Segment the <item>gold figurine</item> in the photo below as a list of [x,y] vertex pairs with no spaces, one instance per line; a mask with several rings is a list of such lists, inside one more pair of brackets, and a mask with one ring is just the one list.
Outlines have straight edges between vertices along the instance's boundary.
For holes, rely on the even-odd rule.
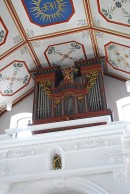
[[60,169],[62,168],[61,157],[57,154],[56,154],[53,159],[53,166],[55,170]]

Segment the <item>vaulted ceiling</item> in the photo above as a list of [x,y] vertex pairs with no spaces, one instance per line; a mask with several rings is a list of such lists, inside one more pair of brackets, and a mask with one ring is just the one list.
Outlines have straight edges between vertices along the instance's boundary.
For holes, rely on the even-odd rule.
[[30,71],[46,67],[58,65],[65,66],[69,66],[74,64],[74,61],[88,59],[97,57],[106,56],[107,68],[107,74],[114,77],[125,80],[130,79],[130,0],[108,0],[110,1],[102,0],[1,0],[0,3],[0,113],[2,114],[6,108],[7,101],[12,100],[14,105],[23,98],[30,94],[33,90],[34,83],[30,75]]

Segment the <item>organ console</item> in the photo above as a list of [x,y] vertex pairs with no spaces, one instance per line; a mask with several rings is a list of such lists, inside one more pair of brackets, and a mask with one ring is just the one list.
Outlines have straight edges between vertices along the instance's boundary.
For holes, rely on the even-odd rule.
[[67,67],[57,66],[45,68],[30,72],[34,78],[35,86],[34,91],[33,114],[33,124],[38,124],[68,120],[80,118],[84,118],[105,115],[111,115],[112,119],[112,114],[111,110],[107,108],[107,105],[103,80],[103,70],[105,67],[105,59],[106,58],[102,57],[98,59],[90,59],[86,61],[79,61],[75,62],[74,66],[70,67],[66,66]]

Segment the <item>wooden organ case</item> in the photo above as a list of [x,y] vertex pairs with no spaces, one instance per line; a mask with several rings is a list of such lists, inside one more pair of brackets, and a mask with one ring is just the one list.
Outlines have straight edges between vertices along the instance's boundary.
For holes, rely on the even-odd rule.
[[32,75],[34,79],[35,83],[34,93],[33,112],[33,124],[38,124],[68,120],[74,119],[91,117],[105,115],[112,115],[111,110],[107,108],[103,79],[102,65],[105,61],[105,58],[98,59],[93,59],[86,61],[75,62],[75,65],[72,67],[66,67],[62,68],[59,66],[44,68],[36,71],[32,71]]

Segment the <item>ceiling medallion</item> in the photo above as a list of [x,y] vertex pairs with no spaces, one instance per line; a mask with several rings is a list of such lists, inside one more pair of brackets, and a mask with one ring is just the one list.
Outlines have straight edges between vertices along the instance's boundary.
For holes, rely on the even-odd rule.
[[37,25],[42,27],[46,26],[53,25],[61,23],[68,22],[75,12],[72,0],[21,0],[28,16],[31,22]]

